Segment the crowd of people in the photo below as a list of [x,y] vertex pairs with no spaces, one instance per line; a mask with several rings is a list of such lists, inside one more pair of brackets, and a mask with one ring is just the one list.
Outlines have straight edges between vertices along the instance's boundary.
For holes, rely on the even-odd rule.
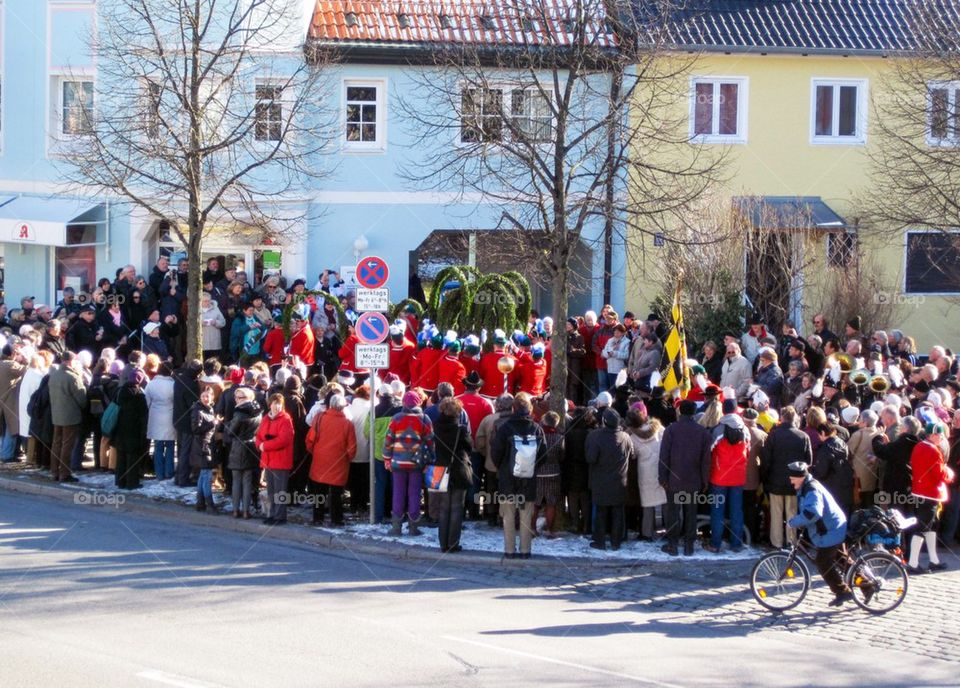
[[[960,459],[959,358],[940,345],[920,357],[911,338],[898,330],[863,332],[856,316],[836,335],[820,313],[805,338],[790,321],[774,336],[758,316],[750,318],[745,331],[721,333],[689,361],[690,389],[665,391],[659,381],[669,324],[653,312],[644,320],[608,307],[564,320],[566,351],[553,350],[555,320],[533,312],[525,330],[465,333],[443,332],[409,307],[390,325],[390,369],[373,372],[357,367],[354,297],[334,272],[324,271],[313,288],[324,298],[301,298],[307,282],[270,275],[254,288],[244,274],[209,260],[203,272],[203,360],[186,358],[185,332],[187,265],[161,258],[146,278],[129,265],[85,295],[65,288],[62,302],[50,307],[25,297],[17,310],[0,306],[0,431],[0,460],[30,462],[61,482],[74,482],[80,470],[109,471],[120,489],[138,489],[145,478],[197,489],[197,509],[283,525],[293,504],[312,507],[312,523],[338,527],[367,510],[396,537],[436,526],[442,551],[459,552],[465,517],[502,530],[506,557],[529,558],[535,537],[555,538],[564,530],[589,537],[593,548],[618,550],[627,539],[662,540],[665,553],[691,555],[702,530],[710,533],[703,546],[709,551],[738,550],[748,541],[783,548],[812,517],[803,508],[809,480],[824,488],[845,518],[856,508],[897,507],[919,521],[907,540],[910,571],[943,569],[937,546],[957,539],[960,496],[954,476]],[[563,404],[552,404],[548,390],[553,358],[564,355],[569,375]],[[809,468],[796,482],[799,463]],[[376,476],[370,493],[370,462]]]

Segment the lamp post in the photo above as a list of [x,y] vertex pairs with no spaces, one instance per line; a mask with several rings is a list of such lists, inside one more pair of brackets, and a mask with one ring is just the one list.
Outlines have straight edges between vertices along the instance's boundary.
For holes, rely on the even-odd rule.
[[369,248],[369,243],[366,237],[362,233],[354,240],[353,245],[355,261],[359,263],[360,255],[363,254]]

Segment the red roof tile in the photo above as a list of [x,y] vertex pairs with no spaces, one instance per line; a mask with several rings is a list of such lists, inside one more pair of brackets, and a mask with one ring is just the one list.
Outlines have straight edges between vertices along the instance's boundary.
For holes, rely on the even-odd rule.
[[[350,43],[420,43],[491,45],[569,45],[575,39],[570,31],[569,15],[576,3],[572,0],[412,0],[317,0],[309,32],[310,39],[319,42]],[[602,0],[588,3],[598,15],[590,18],[588,41],[603,47],[615,46],[615,36],[608,32],[604,21]]]

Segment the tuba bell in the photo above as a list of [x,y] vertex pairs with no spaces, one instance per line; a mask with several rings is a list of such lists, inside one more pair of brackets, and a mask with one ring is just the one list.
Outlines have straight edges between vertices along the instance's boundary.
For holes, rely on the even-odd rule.
[[889,390],[891,385],[890,380],[886,375],[878,374],[871,377],[869,381],[869,389],[873,392],[879,394],[885,393]]
[[871,380],[871,373],[865,368],[861,368],[850,373],[849,378],[850,383],[856,386],[862,386],[868,384]]
[[839,365],[841,373],[849,373],[854,370],[854,360],[852,356],[844,352],[830,354],[826,361],[826,368],[833,368],[835,363]]

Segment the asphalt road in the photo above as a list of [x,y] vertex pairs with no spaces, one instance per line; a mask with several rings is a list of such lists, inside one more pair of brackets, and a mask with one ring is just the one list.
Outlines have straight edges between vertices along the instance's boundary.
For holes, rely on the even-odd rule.
[[[364,558],[271,541],[269,533],[260,538],[134,515],[113,509],[76,506],[39,497],[0,493],[0,686],[144,686],[272,686],[546,685],[605,685],[676,686],[957,685],[960,664],[866,641],[849,631],[840,638],[817,632],[817,622],[829,629],[836,618],[853,630],[871,621],[854,608],[832,618],[822,605],[826,595],[812,595],[797,623],[812,619],[812,633],[772,628],[751,608],[739,581],[691,583],[689,578],[640,569],[616,575],[566,570],[544,573],[515,568],[465,568],[446,561],[435,563]],[[896,611],[913,624],[919,610]]]

